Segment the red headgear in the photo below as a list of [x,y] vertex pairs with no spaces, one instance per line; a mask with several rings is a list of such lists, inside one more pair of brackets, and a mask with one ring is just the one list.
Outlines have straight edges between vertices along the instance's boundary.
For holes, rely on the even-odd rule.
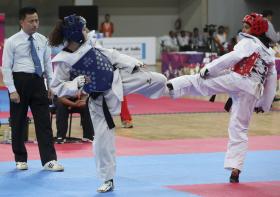
[[261,14],[253,13],[249,14],[251,15],[247,15],[243,18],[243,22],[244,22],[250,25],[251,29],[251,30],[250,34],[258,36],[268,31],[268,24],[267,20],[265,20]]

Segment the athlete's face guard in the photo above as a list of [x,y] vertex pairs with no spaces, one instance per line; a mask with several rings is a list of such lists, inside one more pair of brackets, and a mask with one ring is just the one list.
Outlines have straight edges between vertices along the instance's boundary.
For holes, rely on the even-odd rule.
[[63,35],[65,39],[79,43],[83,43],[85,40],[83,33],[83,29],[86,25],[86,21],[83,17],[79,16],[77,16],[74,14],[66,17],[64,17],[63,28]]
[[250,34],[257,36],[259,36],[268,31],[268,24],[267,20],[265,20],[261,14],[253,13],[249,14],[251,15],[246,15],[243,20],[243,23],[245,23],[249,24],[251,28],[250,30]]

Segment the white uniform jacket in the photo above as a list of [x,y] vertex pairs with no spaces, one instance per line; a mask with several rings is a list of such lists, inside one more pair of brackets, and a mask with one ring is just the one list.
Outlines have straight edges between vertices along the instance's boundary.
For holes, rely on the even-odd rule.
[[[64,96],[75,96],[79,90],[77,84],[70,80],[70,70],[73,64],[75,64],[90,48],[95,47],[107,57],[111,63],[116,65],[117,68],[114,72],[114,76],[112,86],[112,92],[111,92],[105,96],[106,100],[107,104],[112,115],[118,114],[120,111],[120,107],[119,103],[123,100],[123,91],[122,82],[120,74],[119,69],[123,69],[127,72],[132,73],[133,69],[137,66],[143,65],[143,63],[136,59],[120,53],[113,49],[106,49],[96,44],[96,40],[92,39],[87,41],[76,51],[72,53],[67,52],[63,51],[56,55],[52,61],[55,68],[54,77],[51,83],[51,88],[55,95],[59,97]],[[111,97],[107,99],[106,97]]]
[[209,77],[216,77],[226,73],[228,72],[225,72],[233,68],[233,66],[240,62],[242,59],[250,56],[254,53],[258,53],[261,59],[265,62],[268,67],[268,70],[264,84],[257,80],[255,76],[243,76],[248,77],[252,79],[252,83],[250,86],[251,88],[253,83],[253,89],[246,86],[242,87],[244,91],[256,96],[258,98],[260,98],[257,103],[257,107],[262,107],[264,111],[269,111],[271,105],[276,92],[277,79],[277,74],[276,70],[275,65],[274,51],[270,48],[265,47],[261,41],[257,38],[248,34],[240,33],[239,35],[241,39],[236,45],[233,51],[224,55],[208,64],[206,66],[209,72]]

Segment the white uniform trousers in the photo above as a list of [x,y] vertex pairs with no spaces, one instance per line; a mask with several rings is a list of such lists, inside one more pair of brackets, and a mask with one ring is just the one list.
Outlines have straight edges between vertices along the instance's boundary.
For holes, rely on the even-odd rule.
[[[116,170],[116,162],[115,139],[115,128],[109,129],[104,116],[102,108],[102,96],[99,96],[96,100],[90,99],[89,102],[89,107],[93,125],[95,133],[94,142],[94,148],[96,164],[97,172],[98,177],[103,181],[109,180],[114,178]],[[161,74],[153,72],[149,72],[144,70],[141,68],[132,74],[124,70],[120,70],[124,95],[127,95],[131,93],[138,93],[148,97],[154,99],[166,94],[166,78]],[[107,103],[111,114],[116,115],[116,108],[120,109],[121,103],[117,98],[114,93],[111,89],[104,94]]]
[[242,170],[244,161],[248,146],[248,139],[247,135],[249,124],[250,119],[252,115],[257,99],[251,92],[255,92],[253,90],[257,85],[250,79],[233,72],[229,72],[231,73],[214,78],[204,80],[198,75],[187,75],[176,78],[169,81],[173,84],[174,90],[172,96],[175,98],[180,97],[184,95],[203,96],[208,96],[220,93],[227,93],[231,96],[233,100],[233,104],[231,110],[231,114],[228,131],[229,135],[229,140],[224,165],[226,169],[238,168],[236,169]]

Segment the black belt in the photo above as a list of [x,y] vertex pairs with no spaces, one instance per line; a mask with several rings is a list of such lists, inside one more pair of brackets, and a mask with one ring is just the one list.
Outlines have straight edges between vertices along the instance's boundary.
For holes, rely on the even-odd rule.
[[106,121],[109,128],[111,129],[115,127],[115,125],[113,119],[109,110],[104,96],[103,97],[102,106],[105,118]]
[[[232,106],[232,99],[233,98],[229,97],[224,106],[224,110],[228,112],[229,112]],[[216,95],[212,95],[210,99],[209,100],[210,102],[214,102],[216,97]]]
[[102,100],[103,98],[102,103],[102,107],[106,122],[109,128],[109,129],[113,129],[115,126],[112,116],[108,108],[108,106],[105,99],[104,95],[101,94],[103,93],[101,92],[93,92],[95,93],[91,93],[90,96],[91,98],[95,100],[98,96],[103,95],[101,96],[103,97]]
[[230,96],[224,106],[225,111],[229,112],[232,106],[232,99]]

